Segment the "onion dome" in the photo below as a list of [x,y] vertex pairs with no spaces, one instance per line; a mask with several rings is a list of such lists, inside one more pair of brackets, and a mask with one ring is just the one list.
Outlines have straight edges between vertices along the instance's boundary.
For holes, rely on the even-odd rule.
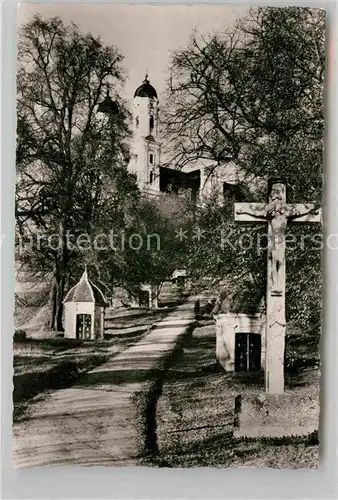
[[137,88],[134,94],[134,98],[137,97],[157,98],[157,93],[155,89],[150,83],[148,79],[148,75],[146,74],[144,80],[141,85]]
[[118,105],[117,102],[112,100],[110,96],[108,91],[106,96],[104,100],[100,103],[98,105],[97,111],[102,113],[116,115],[119,113]]
[[87,270],[85,269],[84,273],[77,284],[69,290],[63,302],[65,303],[70,302],[90,302],[103,307],[109,306],[101,290],[97,287],[90,281],[88,277]]

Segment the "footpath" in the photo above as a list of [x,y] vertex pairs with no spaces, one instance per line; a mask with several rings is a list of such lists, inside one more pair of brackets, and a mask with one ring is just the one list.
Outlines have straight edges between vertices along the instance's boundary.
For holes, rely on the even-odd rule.
[[16,467],[37,467],[53,465],[120,466],[138,465],[139,444],[140,439],[135,404],[135,395],[141,392],[149,382],[149,377],[167,355],[171,353],[180,337],[184,334],[194,318],[193,301],[191,299],[171,312],[148,333],[132,346],[86,374],[76,386],[51,393],[43,401],[32,404],[28,419],[13,425],[13,462]]

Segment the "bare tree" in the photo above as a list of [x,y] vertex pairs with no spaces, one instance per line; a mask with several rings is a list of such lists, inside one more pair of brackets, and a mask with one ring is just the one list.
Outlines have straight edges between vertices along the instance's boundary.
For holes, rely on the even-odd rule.
[[263,8],[254,9],[232,29],[205,37],[193,33],[188,48],[173,53],[170,71],[172,76],[168,85],[168,101],[166,108],[165,124],[168,134],[171,165],[182,166],[203,160],[213,169],[234,162],[245,172],[259,176],[279,175],[288,179],[290,196],[321,199],[322,145],[324,123],[323,106],[323,89],[325,62],[325,12],[317,9],[291,7],[287,8]]
[[[19,66],[17,80],[18,95],[17,114],[17,178],[16,215],[20,234],[28,236],[46,234],[53,235],[59,244],[48,244],[38,251],[29,249],[23,251],[21,258],[38,277],[50,276],[52,284],[52,305],[51,328],[62,329],[62,301],[72,259],[84,260],[77,251],[69,248],[68,236],[92,231],[98,221],[102,222],[106,214],[123,217],[121,208],[137,191],[134,181],[127,174],[125,167],[128,153],[127,142],[128,137],[127,112],[124,104],[118,96],[118,92],[125,79],[121,67],[122,56],[116,47],[104,47],[100,39],[88,34],[82,35],[74,23],[66,28],[58,17],[46,21],[37,16],[21,29],[19,44]],[[110,109],[108,113],[98,113],[98,106],[104,99]],[[113,101],[109,96],[108,91],[115,96]]]
[[[270,8],[254,8],[231,29],[203,37],[194,32],[187,47],[174,53],[172,58],[164,123],[169,143],[169,162],[178,168],[195,163],[208,165],[211,172],[234,162],[244,174],[242,188],[250,188],[249,178],[277,176],[285,178],[288,184],[288,200],[292,202],[309,201],[321,202],[322,188],[324,114],[323,102],[325,61],[325,12],[318,9],[292,7],[288,8]],[[256,248],[245,250],[226,244],[224,248],[220,248],[220,233],[230,237],[232,244],[240,241],[242,229],[233,222],[233,204],[235,200],[229,195],[221,206],[212,199],[196,212],[196,224],[204,231],[204,237],[194,245],[187,257],[196,279],[213,276],[219,282],[226,278],[233,294],[243,283],[243,276],[250,277],[256,291],[264,294],[265,272],[265,255],[263,250],[257,254]],[[299,244],[302,240],[307,242],[288,253],[288,318],[297,320],[304,331],[318,333],[320,329],[320,287],[321,277],[319,244],[312,244],[319,235],[316,227],[290,228]],[[264,244],[264,228],[247,228],[245,236],[255,241],[258,236]],[[256,200],[267,193],[255,193]]]

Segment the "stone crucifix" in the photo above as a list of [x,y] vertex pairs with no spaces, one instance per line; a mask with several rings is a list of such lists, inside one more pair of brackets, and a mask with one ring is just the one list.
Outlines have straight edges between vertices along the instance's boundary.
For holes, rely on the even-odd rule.
[[268,238],[266,308],[266,318],[265,389],[268,394],[280,394],[284,392],[284,360],[286,324],[285,311],[285,237],[287,222],[291,220],[297,222],[321,222],[321,209],[316,209],[314,204],[286,204],[286,183],[280,179],[269,179],[269,198],[268,203],[235,203],[235,220],[246,222],[268,222]]

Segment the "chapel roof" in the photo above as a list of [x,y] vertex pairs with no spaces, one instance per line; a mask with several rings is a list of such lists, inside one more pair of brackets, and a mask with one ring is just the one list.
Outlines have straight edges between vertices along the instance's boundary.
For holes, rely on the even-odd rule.
[[106,300],[103,294],[99,288],[91,282],[88,276],[87,270],[86,268],[78,283],[70,289],[65,298],[63,303],[70,302],[91,302],[103,307],[105,307],[108,305]]
[[134,98],[137,97],[157,98],[157,94],[156,90],[150,83],[148,79],[148,75],[146,74],[144,80],[141,85],[137,88],[134,94]]

